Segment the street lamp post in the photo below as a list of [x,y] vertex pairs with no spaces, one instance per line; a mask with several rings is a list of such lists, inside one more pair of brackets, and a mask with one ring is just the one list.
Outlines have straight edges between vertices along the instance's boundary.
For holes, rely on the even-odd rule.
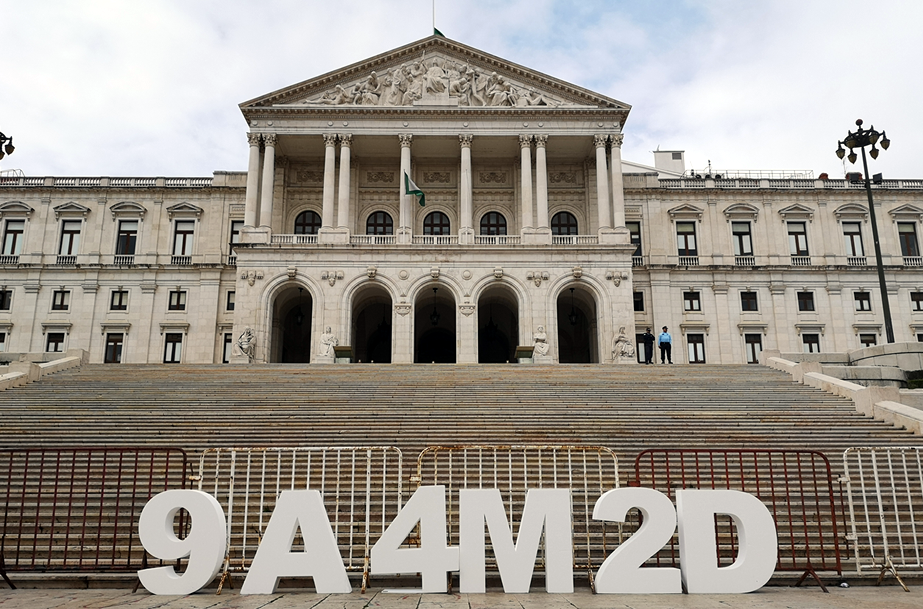
[[2,160],[6,154],[11,154],[14,152],[15,148],[13,144],[12,136],[8,137],[1,132],[0,133],[0,160]]
[[848,131],[847,137],[842,141],[838,142],[838,148],[836,152],[838,158],[843,159],[845,155],[844,144],[850,151],[847,159],[854,165],[858,157],[853,149],[859,148],[861,152],[866,190],[876,258],[876,262],[887,338],[888,343],[895,342],[887,289],[883,265],[871,185],[865,150],[865,146],[872,146],[869,154],[873,159],[877,159],[879,151],[875,144],[880,143],[882,149],[887,150],[891,144],[884,131],[880,133],[875,130],[873,125],[871,129],[862,129],[863,120],[859,119],[855,122],[858,128],[856,132]]

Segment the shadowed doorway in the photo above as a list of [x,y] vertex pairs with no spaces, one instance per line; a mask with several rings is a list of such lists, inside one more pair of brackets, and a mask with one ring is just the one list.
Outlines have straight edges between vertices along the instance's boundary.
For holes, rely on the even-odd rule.
[[455,301],[450,291],[437,285],[432,285],[420,291],[415,303],[415,336],[414,363],[456,363],[456,334]]

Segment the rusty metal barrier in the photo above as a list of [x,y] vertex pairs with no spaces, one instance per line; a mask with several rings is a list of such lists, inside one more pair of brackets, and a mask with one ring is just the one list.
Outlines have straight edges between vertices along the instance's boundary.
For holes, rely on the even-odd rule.
[[[403,488],[402,453],[398,448],[387,446],[360,446],[356,447],[252,447],[209,449],[201,454],[197,482],[197,489],[211,493],[223,506],[227,519],[227,553],[217,594],[233,574],[248,571],[279,495],[284,490],[319,490],[322,494],[329,519],[347,570],[362,572],[362,592],[366,589],[369,573],[370,549],[403,506]],[[299,536],[293,546],[293,551],[304,550]]]
[[848,501],[850,534],[848,538],[853,545],[858,573],[868,570],[879,569],[878,584],[889,571],[908,592],[909,590],[898,573],[898,568],[918,574],[923,570],[923,466],[923,447],[859,447],[847,449],[843,454],[844,476]]
[[148,566],[148,559],[137,535],[137,520],[146,502],[160,491],[185,487],[187,461],[185,451],[168,448],[24,448],[0,450],[0,501],[2,505],[2,540],[0,544],[0,575],[14,589],[7,572],[133,572]]
[[[833,481],[829,461],[823,453],[805,450],[739,449],[655,449],[642,451],[635,459],[635,478],[631,485],[653,488],[675,499],[673,490],[689,488],[738,490],[754,495],[762,501],[773,515],[778,535],[778,556],[776,571],[803,571],[796,585],[800,585],[810,574],[826,593],[826,588],[816,571],[835,571],[841,578],[842,572]],[[728,566],[734,562],[737,552],[737,537],[730,517],[718,516],[716,522],[718,566]],[[679,567],[678,542],[675,534],[670,544],[652,558],[650,564]]]
[[[609,554],[622,540],[622,524],[592,520],[595,503],[604,492],[619,488],[618,460],[614,452],[607,448],[594,446],[539,445],[460,445],[456,446],[431,446],[424,449],[418,458],[416,482],[420,485],[445,485],[447,493],[446,503],[449,544],[458,546],[458,490],[468,488],[498,488],[505,503],[511,524],[520,520],[528,488],[571,488],[574,538],[574,555],[575,569],[586,569],[589,581],[593,585],[593,574]],[[487,569],[496,570],[496,560],[488,552]],[[537,557],[537,566],[544,570],[544,552]]]

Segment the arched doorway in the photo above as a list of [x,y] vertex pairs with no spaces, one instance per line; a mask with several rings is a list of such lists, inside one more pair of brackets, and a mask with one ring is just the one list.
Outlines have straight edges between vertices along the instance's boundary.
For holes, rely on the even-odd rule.
[[415,303],[415,318],[414,363],[456,363],[456,322],[454,298],[449,288],[431,285],[420,291]]
[[478,302],[478,363],[507,363],[515,361],[515,351],[518,344],[518,301],[508,288],[498,285],[487,288],[481,295]]
[[390,363],[392,355],[392,300],[390,294],[380,285],[366,287],[355,296],[352,311],[352,341],[354,361],[358,363]]
[[559,294],[557,302],[558,348],[558,359],[560,363],[598,363],[599,359],[596,303],[591,293],[580,287],[572,285]]
[[281,291],[273,302],[272,339],[270,362],[277,363],[309,363],[311,355],[311,333],[313,322],[313,300],[309,291],[301,286],[293,285]]

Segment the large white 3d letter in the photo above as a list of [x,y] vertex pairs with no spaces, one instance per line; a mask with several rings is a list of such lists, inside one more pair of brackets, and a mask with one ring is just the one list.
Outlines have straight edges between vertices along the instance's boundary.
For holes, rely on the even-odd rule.
[[682,593],[680,570],[672,567],[640,567],[644,562],[660,550],[671,538],[676,527],[676,512],[669,498],[656,490],[645,488],[622,488],[608,491],[596,503],[593,513],[593,519],[624,523],[629,510],[634,507],[638,508],[643,518],[642,526],[607,557],[597,573],[595,587],[596,593],[623,593],[636,594],[659,593]]
[[[241,594],[273,594],[281,577],[301,577],[312,576],[317,593],[348,593],[352,590],[319,490],[289,490],[281,493],[275,507],[241,590]],[[292,545],[300,527],[306,551],[292,553]]]
[[[168,490],[153,497],[142,510],[139,521],[139,536],[144,549],[157,558],[171,561],[189,556],[185,572],[181,575],[176,573],[172,565],[141,570],[137,573],[143,586],[152,594],[163,595],[185,595],[194,593],[212,581],[220,570],[226,554],[226,522],[222,508],[215,498],[204,492],[193,490]],[[174,532],[174,520],[180,509],[185,509],[191,519],[191,528],[186,538],[181,541]]]
[[[747,593],[761,588],[772,576],[777,560],[777,533],[772,515],[760,500],[744,492],[728,490],[677,490],[676,496],[682,577],[688,593]],[[736,562],[729,566],[719,568],[715,538],[716,534],[714,517],[718,513],[733,518],[739,542]]]
[[546,591],[552,593],[573,593],[573,557],[570,489],[528,489],[516,542],[514,547],[511,529],[504,510],[499,489],[461,489],[459,495],[460,589],[461,593],[485,593],[485,547],[484,526],[486,522],[505,593],[528,593],[543,529],[545,538]]
[[[445,499],[445,487],[440,485],[419,487],[371,549],[371,575],[384,574],[422,573],[422,590],[426,593],[443,593],[447,591],[447,573],[459,569],[459,548],[447,546]],[[399,548],[419,521],[421,528],[420,548]]]

